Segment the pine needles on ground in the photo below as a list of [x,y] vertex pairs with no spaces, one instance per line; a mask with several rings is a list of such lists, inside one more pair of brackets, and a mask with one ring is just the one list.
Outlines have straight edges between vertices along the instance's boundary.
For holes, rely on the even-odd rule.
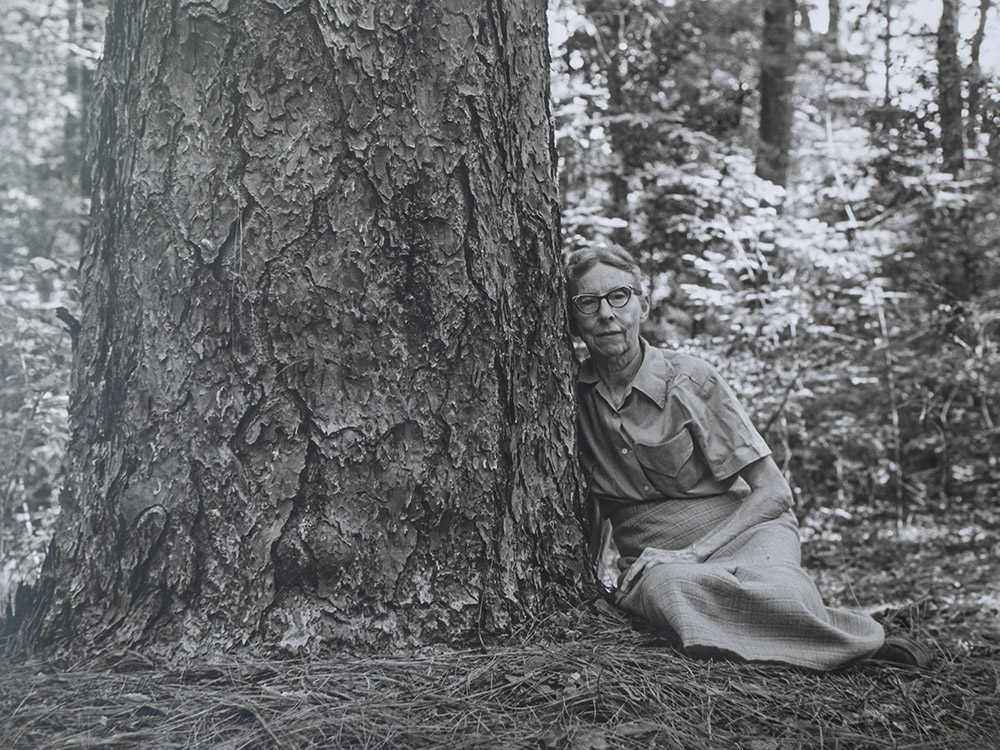
[[931,671],[911,671],[865,663],[833,674],[817,674],[785,667],[690,660],[651,636],[634,631],[620,615],[589,607],[539,627],[521,643],[468,650],[427,649],[415,654],[391,656],[334,656],[312,660],[224,661],[169,667],[151,664],[135,654],[61,669],[36,661],[3,663],[0,679],[0,746],[12,750],[35,748],[295,748],[565,748],[569,750],[632,748],[780,750],[786,748],[993,748],[1000,737],[996,647],[980,647],[958,659],[942,653]]

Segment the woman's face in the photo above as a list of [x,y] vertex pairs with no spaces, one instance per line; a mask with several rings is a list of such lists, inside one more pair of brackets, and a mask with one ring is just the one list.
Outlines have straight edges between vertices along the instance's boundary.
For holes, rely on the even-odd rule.
[[[649,307],[648,302],[642,293],[633,293],[627,304],[620,308],[613,308],[607,300],[602,300],[599,309],[593,314],[583,314],[573,305],[573,313],[579,334],[592,357],[608,360],[616,360],[624,357],[628,359],[640,352],[639,335],[640,323],[647,318]],[[576,294],[603,295],[621,287],[636,287],[636,283],[630,273],[608,265],[598,264],[582,275],[577,283]]]

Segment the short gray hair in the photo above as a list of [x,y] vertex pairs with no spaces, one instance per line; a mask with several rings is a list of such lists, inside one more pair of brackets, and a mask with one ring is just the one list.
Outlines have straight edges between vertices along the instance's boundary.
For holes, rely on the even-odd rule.
[[583,247],[574,251],[568,256],[564,265],[564,273],[567,285],[567,293],[571,297],[577,293],[578,284],[583,275],[599,264],[603,264],[629,273],[637,289],[642,287],[642,271],[630,253],[620,246],[611,244],[602,244]]

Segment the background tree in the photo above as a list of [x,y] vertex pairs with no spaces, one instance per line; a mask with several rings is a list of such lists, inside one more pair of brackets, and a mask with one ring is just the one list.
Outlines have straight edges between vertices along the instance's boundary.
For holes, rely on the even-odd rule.
[[962,89],[964,79],[962,66],[958,56],[958,16],[959,4],[958,0],[942,0],[942,13],[937,32],[936,56],[938,71],[938,104],[941,132],[941,145],[943,162],[945,170],[953,174],[959,173],[964,167],[964,135],[962,109],[964,103]]
[[72,184],[79,184],[83,193],[88,195],[90,189],[88,169],[85,163],[85,132],[84,117],[89,107],[93,86],[93,78],[99,53],[94,47],[104,37],[98,26],[104,22],[104,7],[98,0],[67,0],[67,22],[68,48],[71,52],[66,71],[66,92],[77,104],[68,108],[64,129],[66,158],[65,177]]
[[893,0],[882,0],[880,8],[883,14],[884,26],[883,38],[884,42],[884,56],[883,60],[885,72],[883,96],[883,102],[885,106],[889,106],[892,99],[892,82],[894,62],[893,55],[893,45],[895,30],[893,22],[895,8]]
[[317,645],[419,642],[503,630],[567,588],[579,574],[572,399],[558,243],[543,4],[245,3],[224,12],[205,4],[134,3],[112,2],[95,104],[93,210],[82,270],[82,326],[73,377],[72,436],[62,517],[41,583],[32,628],[43,642],[86,639],[168,652],[237,648],[256,640],[293,649]]
[[828,12],[828,25],[825,37],[833,55],[839,54],[840,48],[841,8],[841,4],[840,0],[828,0],[827,4]]
[[760,100],[759,133],[761,143],[757,158],[757,174],[779,185],[786,185],[788,177],[789,155],[791,147],[793,110],[793,77],[796,66],[795,33],[796,0],[767,0],[764,5],[763,18],[763,32],[759,84]]
[[993,4],[991,0],[981,0],[978,11],[978,18],[976,28],[970,44],[970,60],[968,68],[968,93],[967,98],[966,141],[971,146],[975,145],[981,119],[981,98],[983,86],[986,81],[982,70],[981,57],[982,48],[986,35],[986,27],[988,16]]

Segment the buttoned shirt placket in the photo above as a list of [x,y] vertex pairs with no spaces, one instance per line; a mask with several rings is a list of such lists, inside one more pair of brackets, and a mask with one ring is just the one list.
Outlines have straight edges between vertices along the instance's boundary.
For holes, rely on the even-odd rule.
[[[606,407],[612,415],[610,421],[614,429],[614,443],[617,450],[628,467],[627,475],[634,477],[643,476],[644,480],[641,488],[646,497],[653,497],[652,486],[645,478],[645,474],[641,465],[635,455],[634,447],[634,441],[625,428],[619,409],[615,409],[599,386],[598,392]],[[637,396],[634,388],[631,387],[622,404],[621,409],[626,409],[631,399]]]

